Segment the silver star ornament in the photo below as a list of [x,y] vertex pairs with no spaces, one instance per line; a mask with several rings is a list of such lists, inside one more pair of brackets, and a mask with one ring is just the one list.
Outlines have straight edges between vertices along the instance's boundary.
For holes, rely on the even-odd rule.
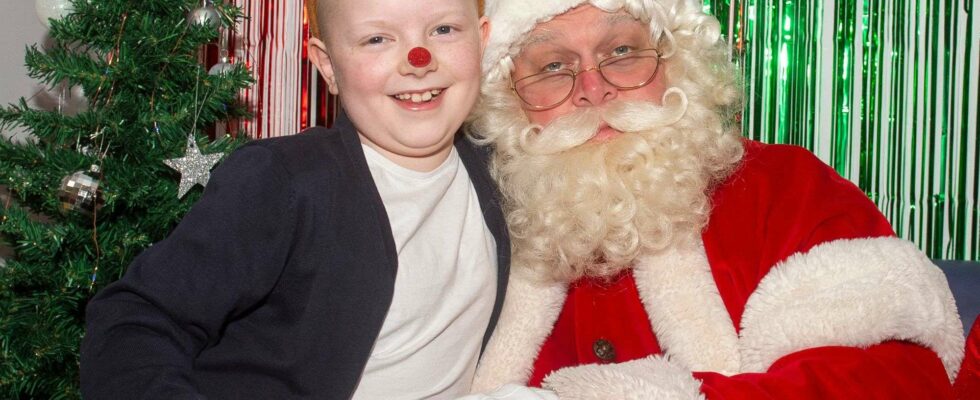
[[210,178],[210,171],[224,155],[224,153],[205,154],[201,154],[193,135],[189,135],[184,157],[172,159],[164,160],[166,165],[180,172],[181,176],[178,192],[178,198],[183,198],[191,188],[198,184],[205,188]]

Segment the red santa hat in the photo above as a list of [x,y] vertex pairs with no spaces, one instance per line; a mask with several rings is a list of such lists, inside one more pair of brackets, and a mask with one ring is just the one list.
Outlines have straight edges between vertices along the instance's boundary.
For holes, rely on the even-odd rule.
[[578,6],[588,4],[605,11],[612,12],[623,9],[640,20],[649,21],[652,37],[657,38],[664,33],[668,34],[675,16],[692,12],[702,13],[700,5],[694,0],[485,0],[485,13],[491,24],[491,32],[484,54],[482,66],[490,82],[505,79],[511,68],[510,59],[520,51],[519,47],[527,34],[539,23],[545,22]]

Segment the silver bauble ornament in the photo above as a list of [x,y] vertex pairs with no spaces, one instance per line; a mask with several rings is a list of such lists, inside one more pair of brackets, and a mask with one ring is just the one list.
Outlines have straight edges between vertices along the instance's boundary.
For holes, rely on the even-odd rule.
[[50,19],[60,19],[69,13],[73,11],[73,10],[70,0],[36,0],[35,6],[37,15],[45,27],[50,28]]
[[[78,171],[70,175],[65,176],[62,180],[58,195],[59,200],[61,204],[61,212],[66,213],[76,211],[86,215],[91,215],[101,209],[104,205],[105,201],[100,181],[94,178],[84,171]],[[99,170],[97,166],[93,165],[89,172],[97,175]]]
[[229,61],[231,60],[227,57],[221,57],[218,63],[215,64],[210,68],[208,73],[211,75],[218,75],[230,72],[234,69],[234,64]]
[[76,100],[83,101],[87,101],[87,98],[85,96],[85,92],[84,88],[80,85],[75,85],[70,88],[69,93],[71,99]]
[[83,87],[79,85],[69,87],[65,87],[59,95],[58,98],[59,112],[64,115],[69,116],[75,116],[82,112],[88,110],[89,106],[88,98],[85,97],[85,93]]
[[215,27],[219,25],[221,16],[212,4],[211,1],[204,1],[201,7],[196,8],[189,13],[187,17],[188,22],[194,25]]

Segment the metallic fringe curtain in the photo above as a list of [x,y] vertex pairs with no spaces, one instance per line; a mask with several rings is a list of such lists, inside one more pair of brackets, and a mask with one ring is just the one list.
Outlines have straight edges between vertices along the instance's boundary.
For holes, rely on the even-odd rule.
[[[736,62],[742,67],[746,88],[746,102],[742,120],[745,136],[765,142],[796,144],[808,148],[844,176],[860,186],[889,219],[899,235],[916,243],[933,258],[980,260],[980,142],[977,137],[980,96],[980,33],[976,0],[703,0],[706,11],[718,16]],[[241,95],[253,107],[255,119],[241,122],[240,130],[255,138],[293,134],[311,125],[331,125],[338,104],[327,92],[304,54],[309,32],[301,0],[233,0],[249,17],[231,45],[235,55],[255,73],[257,84]]]
[[238,32],[231,33],[230,50],[236,61],[245,63],[256,79],[256,83],[250,88],[243,91],[240,97],[251,107],[254,117],[228,129],[233,132],[241,132],[252,138],[265,138],[295,134],[306,128],[317,125],[331,126],[338,106],[336,99],[329,95],[323,82],[307,58],[307,47],[309,36],[309,26],[302,0],[232,0],[235,5],[242,8],[246,16]]
[[977,7],[979,0],[704,0],[705,10],[719,17],[737,63],[742,67],[747,93],[742,122],[745,136],[765,142],[797,144],[807,148],[863,189],[886,215],[900,236],[913,241],[932,258],[980,260],[980,142],[978,138],[978,105],[980,101],[980,36]]

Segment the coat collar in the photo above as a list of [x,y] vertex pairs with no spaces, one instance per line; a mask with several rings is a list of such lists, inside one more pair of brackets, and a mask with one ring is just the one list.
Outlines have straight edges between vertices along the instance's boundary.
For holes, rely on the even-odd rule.
[[681,249],[670,249],[641,259],[634,269],[635,281],[642,301],[658,340],[666,355],[691,370],[719,372],[728,375],[736,373],[739,369],[738,337],[731,319],[716,285],[703,246]]
[[[634,269],[634,276],[642,302],[665,354],[690,369],[732,373],[737,372],[739,367],[738,340],[734,327],[714,282],[703,246],[684,249],[673,249],[657,255],[642,258]],[[539,282],[522,274],[515,273],[511,278],[511,283],[497,331],[491,340],[474,379],[474,392],[487,391],[507,382],[526,383],[530,376],[536,356],[551,331],[564,303],[567,292],[567,284]]]

